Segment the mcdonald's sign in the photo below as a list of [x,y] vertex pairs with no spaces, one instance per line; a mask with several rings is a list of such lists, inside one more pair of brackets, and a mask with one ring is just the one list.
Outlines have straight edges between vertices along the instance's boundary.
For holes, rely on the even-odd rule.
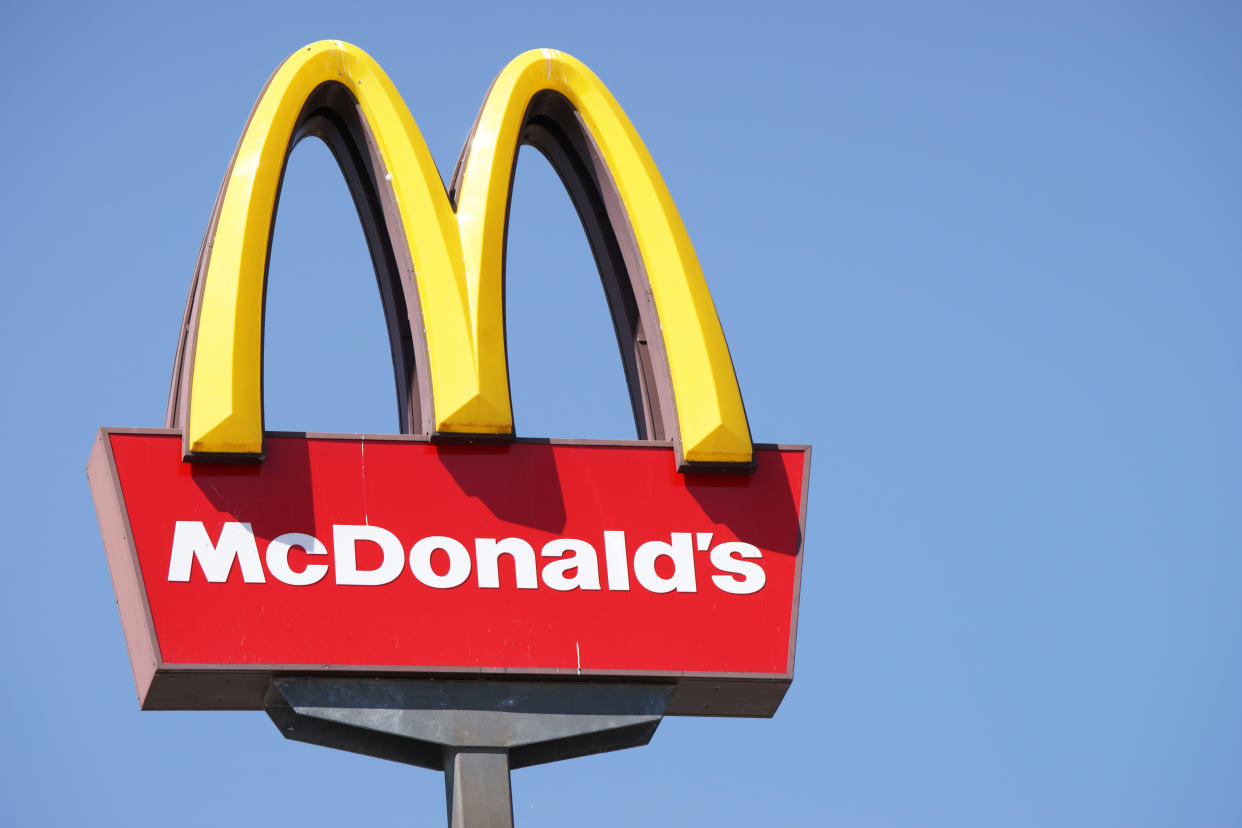
[[[585,65],[560,51],[540,50],[519,55],[494,79],[446,190],[410,112],[377,62],[355,46],[324,40],[294,53],[271,75],[248,119],[218,195],[196,266],[180,336],[164,428],[100,430],[87,468],[143,709],[244,709],[261,707],[267,686],[277,676],[508,676],[656,681],[677,685],[669,714],[772,715],[792,678],[810,447],[753,444],[729,351],[693,247],[654,162],[617,101]],[[307,135],[324,139],[343,170],[371,250],[390,336],[401,434],[357,435],[264,432],[262,363],[265,283],[272,224],[288,154]],[[521,438],[514,434],[504,333],[504,246],[513,168],[521,144],[540,149],[563,180],[589,238],[614,319],[639,439],[611,442]]]

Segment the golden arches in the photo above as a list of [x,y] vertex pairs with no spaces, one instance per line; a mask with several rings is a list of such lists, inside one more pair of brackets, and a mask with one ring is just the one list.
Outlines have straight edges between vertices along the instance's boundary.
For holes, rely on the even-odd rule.
[[[363,50],[337,41],[321,41],[298,51],[277,68],[255,105],[222,187],[199,261],[170,399],[169,424],[182,426],[187,456],[261,456],[263,432],[261,373],[264,281],[272,220],[288,150],[305,132],[316,134],[314,102],[334,89],[343,91],[320,119],[350,133],[368,171],[350,184],[373,189],[382,209],[399,283],[384,302],[406,305],[396,317],[409,328],[423,372],[421,389],[411,390],[410,430],[482,435],[512,435],[503,313],[504,238],[513,163],[520,143],[532,143],[532,114],[549,94],[562,102],[545,105],[551,132],[582,133],[565,150],[611,207],[607,221],[634,279],[648,289],[634,291],[636,341],[657,340],[648,369],[652,410],[664,410],[665,427],[656,424],[645,437],[672,436],[686,465],[747,465],[753,458],[748,426],[724,336],[694,251],[669,193],[635,129],[608,90],[582,62],[554,50],[533,50],[514,59],[493,82],[457,168],[450,199],[414,120],[384,71]],[[627,366],[632,388],[640,371]]]

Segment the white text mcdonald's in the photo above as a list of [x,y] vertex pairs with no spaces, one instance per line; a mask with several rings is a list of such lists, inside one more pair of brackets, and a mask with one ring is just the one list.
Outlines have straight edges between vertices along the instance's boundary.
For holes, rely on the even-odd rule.
[[[225,583],[234,576],[246,583],[266,583],[265,571],[274,581],[290,586],[311,586],[322,583],[332,568],[334,586],[385,587],[407,572],[426,588],[453,589],[471,582],[480,589],[501,589],[502,557],[513,574],[509,583],[514,589],[591,590],[629,591],[632,584],[655,594],[697,592],[700,580],[695,552],[707,554],[711,569],[710,584],[730,595],[746,595],[761,591],[766,581],[759,548],[737,540],[713,543],[713,532],[670,532],[668,541],[650,540],[638,544],[631,557],[624,530],[602,530],[602,544],[579,538],[552,538],[539,550],[522,537],[475,538],[469,546],[456,538],[434,535],[420,538],[408,548],[396,534],[374,524],[331,524],[332,552],[321,539],[303,532],[284,532],[268,542],[262,558],[251,523],[232,521],[222,524],[215,540],[202,521],[177,521],[172,532],[167,581],[189,583],[197,570],[208,583]],[[360,564],[361,548],[369,544],[374,552],[370,566]],[[302,565],[290,563],[295,550],[304,558]]]

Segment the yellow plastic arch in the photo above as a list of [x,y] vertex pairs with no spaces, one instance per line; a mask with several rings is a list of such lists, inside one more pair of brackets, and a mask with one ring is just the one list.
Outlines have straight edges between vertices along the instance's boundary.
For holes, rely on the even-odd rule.
[[340,82],[356,98],[390,180],[413,261],[427,344],[435,431],[500,435],[513,433],[503,324],[503,245],[511,175],[524,113],[535,94],[547,90],[562,94],[577,110],[611,171],[642,255],[661,328],[676,407],[682,455],[688,464],[748,463],[753,459],[749,430],[727,346],[703,275],[679,214],[650,155],[622,109],[599,79],[580,61],[554,50],[531,50],[512,61],[493,82],[476,124],[454,209],[417,125],[384,71],[362,49],[337,41],[321,41],[299,50],[278,68],[254,107],[221,198],[219,216],[202,289],[190,387],[186,447],[194,454],[259,454],[262,450],[261,331],[268,238],[283,164],[298,115],[311,93],[324,82]]

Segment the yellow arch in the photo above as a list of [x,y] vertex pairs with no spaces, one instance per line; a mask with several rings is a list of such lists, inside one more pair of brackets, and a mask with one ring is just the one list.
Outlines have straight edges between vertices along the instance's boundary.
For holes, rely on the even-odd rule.
[[396,202],[413,262],[428,353],[434,427],[437,432],[504,435],[513,433],[503,323],[503,248],[510,180],[524,114],[532,97],[546,89],[562,94],[578,111],[612,175],[630,221],[647,272],[661,328],[676,407],[682,457],[690,464],[748,463],[753,459],[750,435],[728,349],[700,267],[675,206],[652,159],[626,115],[598,78],[578,60],[554,50],[536,50],[519,55],[496,78],[480,113],[463,167],[454,209],[417,125],[384,71],[362,49],[336,41],[320,41],[297,52],[278,67],[252,111],[220,200],[218,220],[203,282],[193,354],[186,429],[186,449],[195,454],[259,454],[262,450],[261,331],[268,238],[284,161],[298,115],[314,89],[327,82],[341,83],[354,96],[373,135]]

